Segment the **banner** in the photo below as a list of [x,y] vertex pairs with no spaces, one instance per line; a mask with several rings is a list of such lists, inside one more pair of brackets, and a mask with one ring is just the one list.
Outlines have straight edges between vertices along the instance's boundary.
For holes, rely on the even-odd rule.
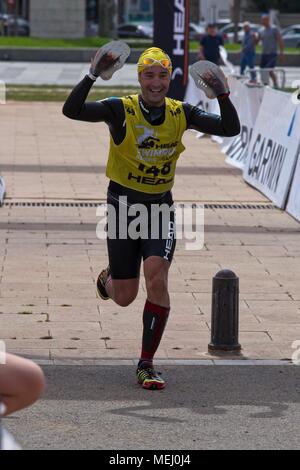
[[234,103],[238,113],[241,125],[241,131],[239,135],[231,138],[224,138],[222,150],[227,156],[225,162],[242,169],[245,163],[250,142],[253,130],[259,111],[263,99],[264,91],[264,86],[260,85],[249,85],[248,82],[238,82],[236,89],[238,92],[238,100]]
[[[300,144],[299,144],[296,167],[291,186],[291,189],[289,194],[288,201],[286,208],[286,210],[289,214],[293,216],[299,221],[300,221]],[[298,109],[298,114],[300,111],[300,109]]]
[[[229,88],[230,90],[230,99],[234,105],[237,111],[238,115],[240,115],[240,109],[242,106],[241,99],[241,94],[242,86],[244,79],[245,78],[240,76],[234,75],[231,75],[227,76]],[[235,138],[236,137],[220,137],[219,140],[220,138],[219,144],[220,142],[222,152],[225,153],[225,151],[230,144]]]
[[198,107],[206,112],[211,113],[215,113],[220,115],[220,112],[218,104],[217,99],[210,99],[206,96],[204,92],[196,86],[194,81],[190,75],[189,79],[184,101],[190,104]]
[[172,79],[168,96],[174,99],[183,100],[188,80],[189,50],[189,0],[154,0],[153,4],[154,14],[154,46],[159,47],[166,51],[171,56],[173,67]]
[[258,116],[253,130],[243,174],[245,180],[264,194],[280,208],[284,208],[286,203],[287,196],[295,166],[299,142],[300,111],[300,107],[294,103],[291,98],[291,94],[278,91],[270,88],[266,88]]

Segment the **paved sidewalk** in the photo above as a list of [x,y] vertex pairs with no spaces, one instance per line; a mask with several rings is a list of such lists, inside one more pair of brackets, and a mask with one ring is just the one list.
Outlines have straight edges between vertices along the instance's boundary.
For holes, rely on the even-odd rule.
[[[107,262],[105,241],[97,240],[95,231],[99,218],[96,214],[96,208],[82,202],[104,201],[107,184],[105,173],[109,136],[105,125],[75,122],[67,119],[61,114],[61,105],[50,103],[9,103],[1,108],[1,172],[7,184],[7,202],[0,210],[1,263],[0,306],[0,337],[6,342],[8,350],[51,363],[61,364],[79,360],[134,358],[139,357],[145,292],[143,279],[137,300],[126,309],[109,302],[97,300],[94,282],[99,271]],[[261,208],[214,208],[211,204],[205,211],[205,247],[197,252],[184,250],[183,241],[179,242],[170,276],[170,287],[172,308],[169,322],[157,356],[161,359],[209,359],[206,346],[210,340],[211,280],[218,270],[229,267],[240,276],[240,341],[243,347],[242,357],[253,359],[278,359],[291,358],[293,341],[300,340],[300,266],[299,223],[280,210],[260,207],[268,202],[265,197],[244,182],[239,171],[226,165],[217,145],[206,138],[197,141],[194,133],[186,132],[184,140],[187,149],[179,161],[174,194],[176,202],[221,203],[250,203]],[[33,202],[55,202],[59,205],[28,205]],[[23,201],[25,206],[15,205]]]
[[[8,84],[25,85],[67,85],[72,86],[78,83],[84,77],[88,70],[88,63],[60,63],[22,62],[0,61],[0,79]],[[121,85],[126,86],[138,86],[138,83],[135,64],[126,64],[123,68],[115,73],[111,80],[107,81],[99,80],[96,82],[96,86],[107,86],[109,87]],[[299,67],[284,67],[286,74],[286,86],[292,86],[292,82],[299,79]],[[239,73],[239,67],[235,67],[236,73]]]

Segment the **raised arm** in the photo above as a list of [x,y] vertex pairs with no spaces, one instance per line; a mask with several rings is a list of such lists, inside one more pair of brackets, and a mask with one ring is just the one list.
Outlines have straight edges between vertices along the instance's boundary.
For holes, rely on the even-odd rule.
[[124,43],[120,41],[114,41],[107,44],[98,50],[91,62],[89,73],[73,90],[67,99],[63,107],[63,114],[72,119],[93,122],[105,121],[109,125],[114,123],[117,114],[119,120],[122,112],[123,106],[121,100],[115,99],[105,100],[101,102],[86,102],[87,97],[92,86],[99,76],[105,80],[109,80],[115,71],[121,68],[124,64],[130,52],[129,47]]
[[280,55],[283,56],[284,54],[284,41],[281,34],[279,30],[277,30],[276,37],[280,52]]
[[86,102],[88,94],[94,83],[94,81],[88,75],[72,90],[63,107],[63,114],[70,119],[92,122],[99,122],[104,121],[108,123],[112,122],[113,116],[112,109],[104,102]]
[[204,91],[207,97],[211,99],[217,98],[219,103],[221,115],[210,114],[203,111],[194,106],[185,104],[185,109],[187,120],[187,128],[197,130],[209,134],[223,136],[232,136],[240,134],[240,122],[235,108],[229,98],[230,92],[227,79],[220,67],[208,61],[194,63],[190,68],[190,73],[197,87]]
[[196,107],[186,103],[184,104],[184,108],[187,119],[187,123],[188,129],[193,129],[208,134],[228,137],[240,134],[240,124],[237,112],[229,97],[225,96],[223,98],[219,98],[218,100],[221,116],[206,112]]

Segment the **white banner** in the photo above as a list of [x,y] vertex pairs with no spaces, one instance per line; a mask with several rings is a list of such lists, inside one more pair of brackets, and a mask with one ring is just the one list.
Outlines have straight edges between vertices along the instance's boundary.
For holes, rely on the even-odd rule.
[[[189,80],[186,92],[185,98],[184,100],[192,105],[196,106],[209,113],[211,112],[215,113],[215,110],[218,109],[218,104],[216,99],[208,99],[204,92],[195,85],[194,81],[190,75]],[[220,115],[220,112],[216,113]]]
[[[189,80],[184,101],[190,104],[198,107],[207,113],[211,113],[215,114],[220,115],[220,111],[217,99],[209,99],[202,90],[197,87],[196,86],[191,76],[189,76]],[[204,135],[202,132],[198,132],[197,135],[198,139]]]
[[242,169],[244,166],[253,130],[263,98],[264,92],[264,86],[260,85],[250,85],[246,82],[239,82],[236,88],[237,89],[239,98],[235,104],[237,109],[241,125],[241,133],[237,136],[230,138],[225,138],[222,150],[227,156],[225,162]]
[[[300,221],[300,143],[299,145],[298,152],[297,163],[291,186],[291,189],[289,194],[288,201],[286,209],[286,211]],[[300,107],[298,104],[298,113],[300,113]],[[298,121],[299,123],[299,118]]]
[[[239,76],[232,75],[228,76],[228,81],[230,92],[230,99],[234,105],[236,109],[239,116],[240,116],[240,109],[242,106],[242,88],[245,78],[240,76]],[[222,137],[221,148],[221,149],[224,154],[226,150],[232,142],[236,137]]]
[[[185,101],[191,104],[200,108],[209,113],[220,115],[220,111],[217,98],[212,100],[206,97],[205,93],[200,89],[196,86],[192,78],[190,77],[185,97]],[[238,77],[234,76],[229,76],[228,79],[230,91],[230,97],[239,114],[239,106],[241,106],[240,101],[241,99],[239,91],[239,86],[241,82]],[[225,147],[227,147],[234,137],[225,138],[220,136],[212,136],[212,140]],[[198,138],[202,137],[204,134],[198,131],[197,136]]]
[[270,88],[266,88],[258,116],[253,130],[243,174],[245,180],[264,194],[280,208],[284,208],[287,196],[295,166],[299,141],[300,109],[298,105],[294,104],[292,99],[291,94],[278,91]]

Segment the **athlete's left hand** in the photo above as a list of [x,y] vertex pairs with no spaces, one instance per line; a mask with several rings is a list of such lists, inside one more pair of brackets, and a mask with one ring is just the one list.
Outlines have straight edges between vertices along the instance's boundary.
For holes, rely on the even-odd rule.
[[[210,70],[209,69],[206,73],[202,74],[202,78],[207,85],[213,90],[216,97],[229,93],[229,89],[228,82],[225,76],[225,74],[223,80],[222,80],[215,74]],[[221,73],[223,73],[221,70],[220,68]]]
[[229,89],[228,82],[221,68],[215,64],[211,62],[207,61],[199,61],[190,66],[190,73],[195,83],[198,88],[202,89],[208,98],[213,99],[218,97],[222,95],[229,95]]

